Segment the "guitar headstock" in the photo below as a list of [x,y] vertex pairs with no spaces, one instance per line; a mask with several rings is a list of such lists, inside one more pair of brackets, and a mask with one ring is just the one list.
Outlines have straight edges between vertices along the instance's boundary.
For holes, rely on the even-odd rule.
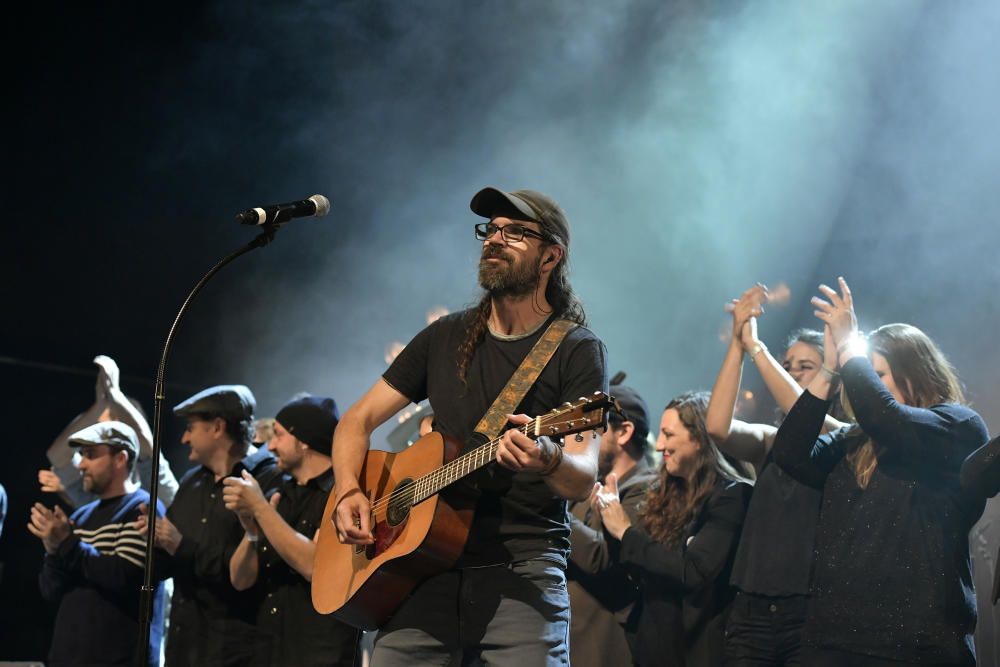
[[536,418],[528,427],[534,436],[547,436],[551,438],[557,438],[592,429],[606,426],[607,420],[607,409],[613,405],[613,400],[606,393],[596,392],[591,395],[566,404]]

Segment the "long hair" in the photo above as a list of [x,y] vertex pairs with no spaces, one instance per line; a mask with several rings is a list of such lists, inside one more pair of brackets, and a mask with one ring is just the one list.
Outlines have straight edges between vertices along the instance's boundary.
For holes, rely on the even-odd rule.
[[[563,257],[550,273],[544,296],[552,308],[552,312],[561,318],[570,320],[582,326],[586,326],[586,315],[581,302],[576,296],[568,280],[569,249],[546,227],[544,221],[541,225],[554,241],[543,243],[541,249],[551,245],[557,245],[563,248]],[[467,311],[465,319],[465,336],[458,350],[458,377],[465,386],[468,369],[476,349],[484,339],[491,311],[491,298],[489,292],[484,292],[477,305]],[[540,263],[542,255],[538,256]]]
[[687,392],[671,400],[664,410],[676,409],[682,423],[699,446],[694,471],[690,478],[674,477],[667,472],[666,465],[661,466],[658,479],[647,492],[640,511],[640,519],[647,532],[656,540],[669,546],[676,545],[683,539],[691,524],[695,520],[720,479],[735,481],[749,481],[738,473],[726,460],[708,433],[705,420],[709,399],[709,392]]
[[[894,382],[906,405],[923,408],[943,403],[966,403],[960,382],[953,367],[933,341],[919,329],[911,325],[896,323],[880,327],[868,335],[869,353],[875,352],[884,357],[891,370]],[[878,445],[868,438],[862,445],[847,454],[847,459],[853,469],[856,481],[862,489],[867,488],[878,465]],[[844,391],[841,398],[845,411],[853,418],[853,411]]]

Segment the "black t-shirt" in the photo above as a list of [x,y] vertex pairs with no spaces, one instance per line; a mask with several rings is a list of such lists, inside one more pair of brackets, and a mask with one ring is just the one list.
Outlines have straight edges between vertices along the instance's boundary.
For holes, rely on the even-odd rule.
[[775,464],[770,452],[763,470],[755,485],[744,524],[731,579],[732,584],[747,593],[776,597],[808,595],[816,531],[822,494],[819,490],[800,483]]
[[[458,377],[459,348],[465,337],[466,319],[472,311],[464,311],[441,318],[420,332],[404,349],[383,376],[386,382],[415,403],[428,397],[434,414],[435,430],[462,440],[469,450],[480,443],[470,441],[475,427],[549,323],[527,336],[513,340],[501,339],[488,332],[475,352],[468,368],[465,385]],[[460,566],[485,565],[544,557],[565,564],[569,546],[569,528],[565,500],[556,497],[539,474],[515,473],[492,463],[470,477],[481,494]],[[607,391],[606,348],[590,330],[579,326],[570,331],[515,412],[535,416],[596,391]]]

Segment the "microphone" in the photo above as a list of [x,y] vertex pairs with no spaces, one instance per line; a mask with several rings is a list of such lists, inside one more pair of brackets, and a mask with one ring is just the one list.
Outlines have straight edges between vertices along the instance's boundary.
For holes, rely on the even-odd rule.
[[330,209],[330,203],[326,196],[317,194],[305,200],[287,203],[254,208],[246,210],[236,215],[236,221],[242,224],[251,225],[284,224],[294,218],[307,217],[318,217],[326,215]]

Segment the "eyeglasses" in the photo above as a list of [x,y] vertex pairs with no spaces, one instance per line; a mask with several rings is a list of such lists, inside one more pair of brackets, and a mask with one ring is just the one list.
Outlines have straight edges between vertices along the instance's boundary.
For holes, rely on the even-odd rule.
[[492,222],[484,223],[475,224],[475,236],[477,240],[484,241],[491,237],[499,231],[503,240],[507,243],[521,241],[526,236],[533,237],[544,241],[548,240],[546,236],[527,228],[520,224],[508,224],[501,227]]

